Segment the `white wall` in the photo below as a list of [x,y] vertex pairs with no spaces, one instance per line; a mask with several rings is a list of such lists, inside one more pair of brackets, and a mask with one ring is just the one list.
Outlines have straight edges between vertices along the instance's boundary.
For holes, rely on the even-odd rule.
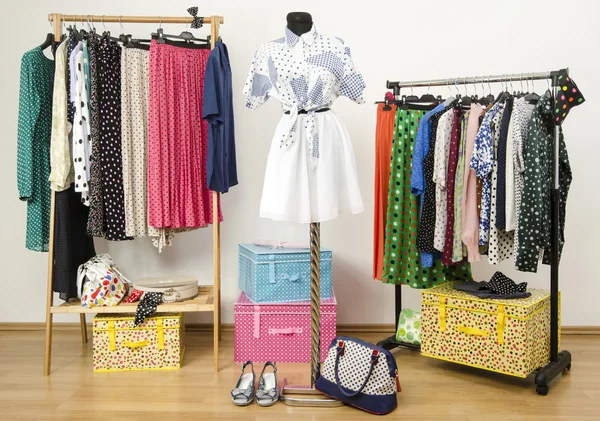
[[[308,226],[272,222],[258,218],[264,168],[273,131],[281,112],[275,101],[252,113],[245,109],[241,90],[252,55],[261,42],[283,36],[286,12],[298,10],[311,12],[319,31],[344,38],[353,50],[353,55],[367,82],[366,105],[358,106],[343,98],[334,107],[347,125],[353,141],[366,211],[359,215],[342,217],[322,225],[322,244],[334,249],[334,283],[338,300],[338,320],[342,323],[393,323],[393,287],[371,280],[375,109],[373,102],[383,97],[386,79],[405,80],[535,71],[568,67],[588,101],[574,110],[564,125],[574,178],[569,198],[565,249],[561,267],[564,325],[600,325],[598,268],[600,228],[598,223],[600,150],[598,138],[598,110],[600,62],[598,50],[600,7],[596,1],[516,1],[489,2],[473,1],[316,1],[289,2],[260,0],[222,0],[217,2],[171,1],[149,2],[144,0],[88,2],[77,0],[33,0],[4,3],[1,89],[2,102],[0,155],[3,238],[0,244],[2,266],[0,322],[33,322],[44,321],[47,256],[24,249],[26,206],[18,200],[16,186],[16,138],[20,57],[25,51],[41,43],[51,28],[46,18],[48,13],[127,15],[186,15],[186,8],[197,3],[203,15],[220,14],[226,18],[221,33],[228,46],[233,69],[239,177],[242,183],[223,198],[225,222],[222,227],[223,322],[233,322],[232,305],[237,296],[237,244],[257,237],[300,241],[308,239]],[[98,239],[97,249],[109,252],[132,279],[153,274],[189,273],[210,284],[212,277],[211,228],[176,237],[174,247],[159,255],[148,242],[108,243]],[[535,287],[549,287],[549,269],[544,266],[536,275],[513,272],[507,264],[497,268]],[[139,36],[147,35],[156,26],[125,24],[125,30]],[[488,277],[497,269],[481,262],[473,267],[477,279]],[[405,288],[406,306],[419,307],[419,292]],[[163,25],[167,33],[182,30],[180,26]],[[120,33],[119,24],[106,24],[115,33]],[[545,82],[537,82],[538,91],[545,90]],[[208,315],[195,320],[209,322]],[[446,94],[446,87],[433,91]]]

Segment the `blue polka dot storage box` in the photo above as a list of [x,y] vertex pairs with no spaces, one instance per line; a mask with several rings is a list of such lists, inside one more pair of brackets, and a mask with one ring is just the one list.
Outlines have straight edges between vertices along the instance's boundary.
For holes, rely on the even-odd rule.
[[[238,286],[253,302],[262,303],[305,301],[310,299],[310,249],[278,248],[248,244],[239,244],[239,250]],[[320,273],[321,299],[332,298],[332,250],[321,247]]]

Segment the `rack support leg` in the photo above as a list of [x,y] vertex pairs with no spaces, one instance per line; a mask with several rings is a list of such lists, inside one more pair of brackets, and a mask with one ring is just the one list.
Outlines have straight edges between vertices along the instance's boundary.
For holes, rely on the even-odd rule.
[[82,343],[84,343],[84,344],[88,342],[87,328],[86,323],[86,316],[84,313],[80,313],[80,323],[81,335]]

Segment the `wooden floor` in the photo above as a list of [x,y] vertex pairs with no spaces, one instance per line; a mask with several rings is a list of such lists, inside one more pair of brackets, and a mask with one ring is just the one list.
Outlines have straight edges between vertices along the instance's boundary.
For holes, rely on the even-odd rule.
[[[370,415],[349,407],[330,409],[289,407],[281,403],[269,408],[261,408],[255,404],[240,409],[230,402],[229,393],[238,376],[239,364],[233,364],[233,339],[231,333],[224,333],[221,350],[222,369],[218,376],[212,373],[212,333],[188,333],[184,367],[177,371],[109,373],[93,373],[91,367],[91,343],[82,346],[78,332],[55,331],[52,373],[51,377],[43,377],[43,332],[0,332],[0,420],[196,420],[326,420],[330,421],[373,419]],[[562,346],[573,354],[572,371],[553,384],[547,397],[536,395],[532,379],[522,380],[421,357],[418,353],[404,350],[396,352],[403,392],[398,395],[399,408],[386,418],[401,420],[502,421],[600,420],[600,336],[563,336]],[[293,385],[309,383],[309,366],[301,364],[279,364],[280,381],[285,375]],[[364,340],[377,341],[380,335],[361,335]],[[262,367],[256,366],[257,376]]]

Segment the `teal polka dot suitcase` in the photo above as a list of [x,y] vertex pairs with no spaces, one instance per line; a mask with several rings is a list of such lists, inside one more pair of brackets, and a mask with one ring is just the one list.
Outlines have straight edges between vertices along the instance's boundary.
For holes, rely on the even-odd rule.
[[[310,300],[310,249],[275,248],[250,244],[240,244],[238,250],[239,255],[238,286],[253,302],[261,303],[270,302],[289,302]],[[325,248],[321,248],[320,272],[321,298],[327,299],[332,297],[332,250]]]

